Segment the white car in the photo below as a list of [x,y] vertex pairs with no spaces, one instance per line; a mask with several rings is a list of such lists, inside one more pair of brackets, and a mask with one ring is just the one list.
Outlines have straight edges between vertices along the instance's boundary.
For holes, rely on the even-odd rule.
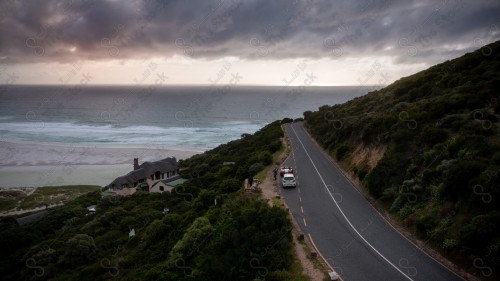
[[287,174],[289,173],[285,174],[284,174],[282,178],[282,186],[283,188],[290,187],[296,187],[296,180],[293,174]]

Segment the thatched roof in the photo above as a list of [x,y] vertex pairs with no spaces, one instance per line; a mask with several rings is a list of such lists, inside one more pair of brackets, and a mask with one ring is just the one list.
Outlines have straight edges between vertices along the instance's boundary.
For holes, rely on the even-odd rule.
[[156,172],[164,173],[178,170],[178,163],[175,158],[165,158],[165,159],[153,162],[145,162],[140,165],[138,169],[130,172],[126,175],[117,178],[107,186],[112,187],[110,188],[120,189],[125,186],[128,187],[133,187],[135,183],[141,180],[146,179],[152,175]]

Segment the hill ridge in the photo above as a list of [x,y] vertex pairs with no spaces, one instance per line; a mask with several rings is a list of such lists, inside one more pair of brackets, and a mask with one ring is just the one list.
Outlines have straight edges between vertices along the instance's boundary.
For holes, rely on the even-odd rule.
[[500,253],[496,250],[500,240],[500,211],[498,205],[500,190],[498,175],[500,171],[500,95],[497,91],[500,87],[500,40],[456,59],[446,61],[407,77],[402,78],[382,89],[371,92],[340,105],[323,106],[314,112],[310,111],[304,112],[305,125],[311,134],[341,165],[344,169],[354,174],[375,198],[381,202],[398,220],[421,238],[430,241],[443,255],[477,275],[492,280],[499,275],[493,271],[485,277],[477,264],[479,259],[484,267],[493,268],[500,260]]

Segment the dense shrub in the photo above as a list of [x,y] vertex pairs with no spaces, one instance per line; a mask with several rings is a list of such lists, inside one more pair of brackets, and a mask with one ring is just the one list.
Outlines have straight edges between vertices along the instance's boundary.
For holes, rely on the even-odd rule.
[[[321,145],[337,158],[346,167],[351,168],[373,196],[380,199],[405,224],[426,240],[430,241],[442,253],[469,268],[474,256],[482,256],[487,245],[496,245],[500,239],[500,232],[491,225],[500,225],[498,217],[492,214],[500,210],[497,199],[500,194],[498,175],[500,170],[499,114],[500,106],[498,91],[500,82],[500,40],[486,47],[489,57],[483,55],[484,49],[467,54],[460,58],[437,65],[419,73],[403,78],[384,88],[335,106],[321,106],[317,112],[304,112],[305,126]],[[385,154],[372,170],[364,170],[357,160],[353,161],[349,148],[360,146],[369,147],[387,146]],[[409,182],[416,183],[407,192],[416,198],[415,202],[408,202],[399,190]],[[431,210],[436,209],[451,209],[454,215],[440,221]],[[485,261],[485,266],[494,267],[493,260]]]
[[336,156],[337,160],[341,161],[342,160],[352,151],[352,147],[350,145],[346,144],[343,144],[339,146],[338,147],[336,150]]
[[[189,180],[169,193],[151,193],[138,191],[130,197],[101,197],[99,192],[86,194],[63,206],[51,209],[46,216],[24,226],[17,226],[12,218],[2,220],[0,231],[0,271],[3,280],[26,280],[33,279],[70,280],[212,280],[214,276],[222,280],[252,280],[262,276],[251,264],[257,259],[271,272],[283,271],[283,276],[290,276],[289,270],[292,264],[291,245],[291,226],[286,212],[279,208],[272,208],[258,198],[250,196],[241,196],[242,182],[250,173],[254,175],[272,162],[271,153],[280,149],[282,133],[279,120],[257,132],[180,162],[182,176]],[[85,206],[97,204],[97,212],[89,213]]]

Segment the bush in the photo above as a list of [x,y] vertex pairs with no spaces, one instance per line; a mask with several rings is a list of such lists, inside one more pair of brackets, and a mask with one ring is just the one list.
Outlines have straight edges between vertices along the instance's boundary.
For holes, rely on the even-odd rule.
[[430,238],[429,232],[437,225],[437,223],[435,219],[435,216],[429,215],[420,215],[417,219],[415,225],[417,230],[419,234],[426,238]]
[[363,180],[365,178],[369,171],[369,168],[366,163],[362,163],[362,164],[358,166],[356,170],[356,174],[360,180]]
[[341,161],[342,160],[352,151],[352,147],[350,145],[346,144],[341,144],[336,150],[336,156],[337,160]]
[[444,141],[448,138],[448,134],[446,131],[429,126],[426,126],[423,131],[421,135],[422,141],[427,144],[432,146],[433,145]]
[[253,177],[259,173],[259,172],[265,168],[263,164],[259,163],[255,163],[250,166],[248,170],[249,177]]
[[271,164],[273,159],[271,153],[267,152],[269,151],[263,151],[265,152],[260,152],[258,155],[258,160],[265,166],[269,165]]
[[404,157],[401,155],[399,155],[393,151],[387,151],[384,156],[371,171],[366,177],[364,182],[371,194],[377,198],[381,196],[384,190],[392,186],[398,186],[402,183],[407,164]]
[[168,267],[174,267],[178,265],[178,261],[181,260],[185,263],[189,260],[196,256],[197,252],[201,250],[208,242],[213,231],[213,227],[207,218],[203,217],[199,217],[194,221],[184,234],[181,240],[178,241],[170,252],[169,257],[166,263]]
[[494,154],[491,159],[492,164],[499,165],[500,165],[500,151],[495,153]]
[[461,199],[467,199],[473,194],[472,185],[471,183],[485,170],[485,166],[478,162],[464,161],[460,161],[455,164],[451,164],[445,173],[444,182],[443,196],[448,199],[454,201]]
[[97,254],[97,249],[93,239],[91,236],[84,234],[78,234],[74,236],[74,237],[67,241],[66,253],[60,258],[59,263],[73,267],[76,267],[87,262],[95,259]]
[[222,193],[226,193],[226,194],[234,192],[239,190],[242,186],[241,182],[235,179],[226,179],[221,182],[220,187]]

